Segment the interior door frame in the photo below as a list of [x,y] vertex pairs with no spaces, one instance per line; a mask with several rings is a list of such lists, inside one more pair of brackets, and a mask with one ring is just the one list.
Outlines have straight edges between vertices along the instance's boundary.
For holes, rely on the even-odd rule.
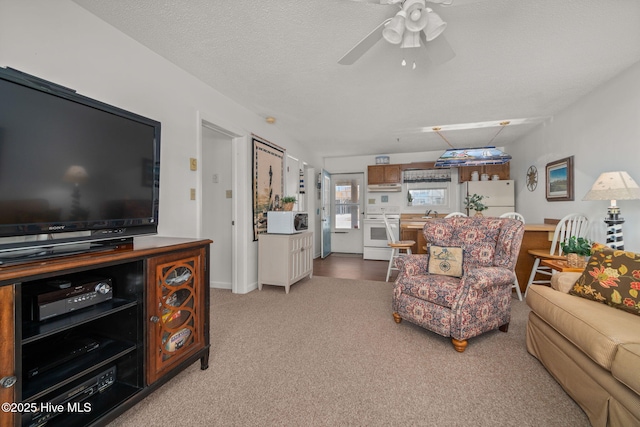
[[[365,183],[365,174],[362,172],[346,172],[342,173],[335,173],[331,174],[331,193],[330,204],[332,223],[332,229],[331,231],[334,235],[332,239],[332,249],[338,252],[353,253],[362,253],[363,249],[364,231],[363,227],[365,203],[366,192]],[[359,197],[358,203],[359,207],[358,212],[358,220],[361,227],[357,229],[336,229],[336,221],[332,221],[337,213],[338,204],[337,203],[336,187],[337,181],[342,179],[358,179],[360,185],[358,197]],[[347,242],[359,241],[357,247],[347,243]]]
[[332,206],[331,199],[332,189],[331,174],[323,168],[320,173],[321,193],[321,219],[320,217],[321,224],[320,228],[321,246],[321,258],[323,259],[331,254],[331,249],[332,217]]
[[[232,155],[230,161],[232,165],[231,172],[232,206],[232,230],[231,237],[232,269],[231,274],[232,278],[231,289],[232,293],[245,293],[250,292],[247,273],[248,265],[248,253],[247,238],[244,225],[249,221],[245,215],[238,214],[247,210],[242,206],[246,202],[238,195],[246,193],[250,194],[248,183],[241,179],[240,166],[238,160],[242,155],[243,147],[247,146],[248,133],[238,128],[222,122],[209,114],[197,111],[197,123],[196,130],[197,134],[196,153],[198,159],[202,159],[203,154],[202,128],[206,127],[230,137],[232,146]],[[198,238],[202,238],[203,220],[204,215],[202,202],[203,194],[202,190],[203,184],[202,168],[198,167],[196,171],[197,177],[196,195],[197,215],[196,233]],[[208,282],[206,286],[212,286]]]

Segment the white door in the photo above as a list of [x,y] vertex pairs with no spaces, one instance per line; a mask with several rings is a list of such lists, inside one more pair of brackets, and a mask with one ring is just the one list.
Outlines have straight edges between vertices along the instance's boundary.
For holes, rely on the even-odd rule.
[[332,194],[331,192],[333,226],[332,231],[332,251],[344,253],[363,253],[363,218],[364,206],[363,202],[364,186],[364,173],[346,173],[344,174],[331,174],[331,182]]
[[328,256],[331,252],[331,231],[332,227],[331,214],[331,176],[324,168],[321,172],[321,201],[322,205],[321,212],[321,257],[324,258]]

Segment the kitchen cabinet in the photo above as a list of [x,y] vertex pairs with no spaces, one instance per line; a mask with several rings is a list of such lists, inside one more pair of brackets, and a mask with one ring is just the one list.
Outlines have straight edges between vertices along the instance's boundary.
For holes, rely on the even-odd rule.
[[394,184],[401,183],[401,165],[397,164],[398,165],[385,164],[387,165],[372,165],[368,166],[368,176],[367,181],[369,185],[384,184]]
[[281,286],[285,286],[285,293],[289,293],[290,285],[307,276],[312,278],[313,270],[313,235],[311,231],[288,235],[282,234],[259,234],[258,263],[258,286],[261,291],[264,284]]
[[[0,267],[0,401],[38,411],[0,412],[0,426],[39,425],[72,427],[105,425],[199,359],[202,370],[208,368],[209,346],[209,308],[208,265],[210,240],[199,240],[155,237],[142,237],[102,252],[84,253]],[[65,410],[42,411],[40,404],[47,402],[53,407],[64,405]],[[187,327],[191,335],[183,340],[170,340]],[[169,357],[159,349],[168,347],[167,343],[173,343]]]
[[471,175],[473,171],[477,171],[479,176],[482,176],[482,174],[487,174],[490,180],[493,175],[498,175],[500,178],[500,180],[510,180],[510,168],[509,163],[499,165],[492,165],[470,166],[463,166],[459,167],[459,181],[460,183],[468,181],[471,181]]

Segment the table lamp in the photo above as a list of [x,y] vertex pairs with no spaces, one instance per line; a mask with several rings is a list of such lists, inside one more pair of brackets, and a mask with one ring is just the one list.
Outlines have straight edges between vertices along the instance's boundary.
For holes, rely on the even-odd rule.
[[624,220],[620,215],[620,209],[615,202],[618,200],[627,200],[640,199],[640,188],[636,182],[624,171],[616,171],[602,173],[582,200],[610,200],[611,204],[608,209],[608,215],[604,221],[608,226],[606,244],[615,249],[624,250],[624,245],[622,226]]

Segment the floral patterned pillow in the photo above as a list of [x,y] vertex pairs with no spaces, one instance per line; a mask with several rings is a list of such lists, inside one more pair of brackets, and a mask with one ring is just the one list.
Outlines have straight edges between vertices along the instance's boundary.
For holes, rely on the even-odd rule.
[[461,277],[463,272],[462,268],[463,256],[463,248],[459,247],[448,247],[429,245],[428,250],[429,255],[428,270],[430,274],[451,276],[456,277]]
[[585,270],[569,292],[570,294],[601,302],[613,307],[627,311],[640,316],[640,254],[621,250],[615,250],[601,244],[594,244],[591,257],[588,262]]

